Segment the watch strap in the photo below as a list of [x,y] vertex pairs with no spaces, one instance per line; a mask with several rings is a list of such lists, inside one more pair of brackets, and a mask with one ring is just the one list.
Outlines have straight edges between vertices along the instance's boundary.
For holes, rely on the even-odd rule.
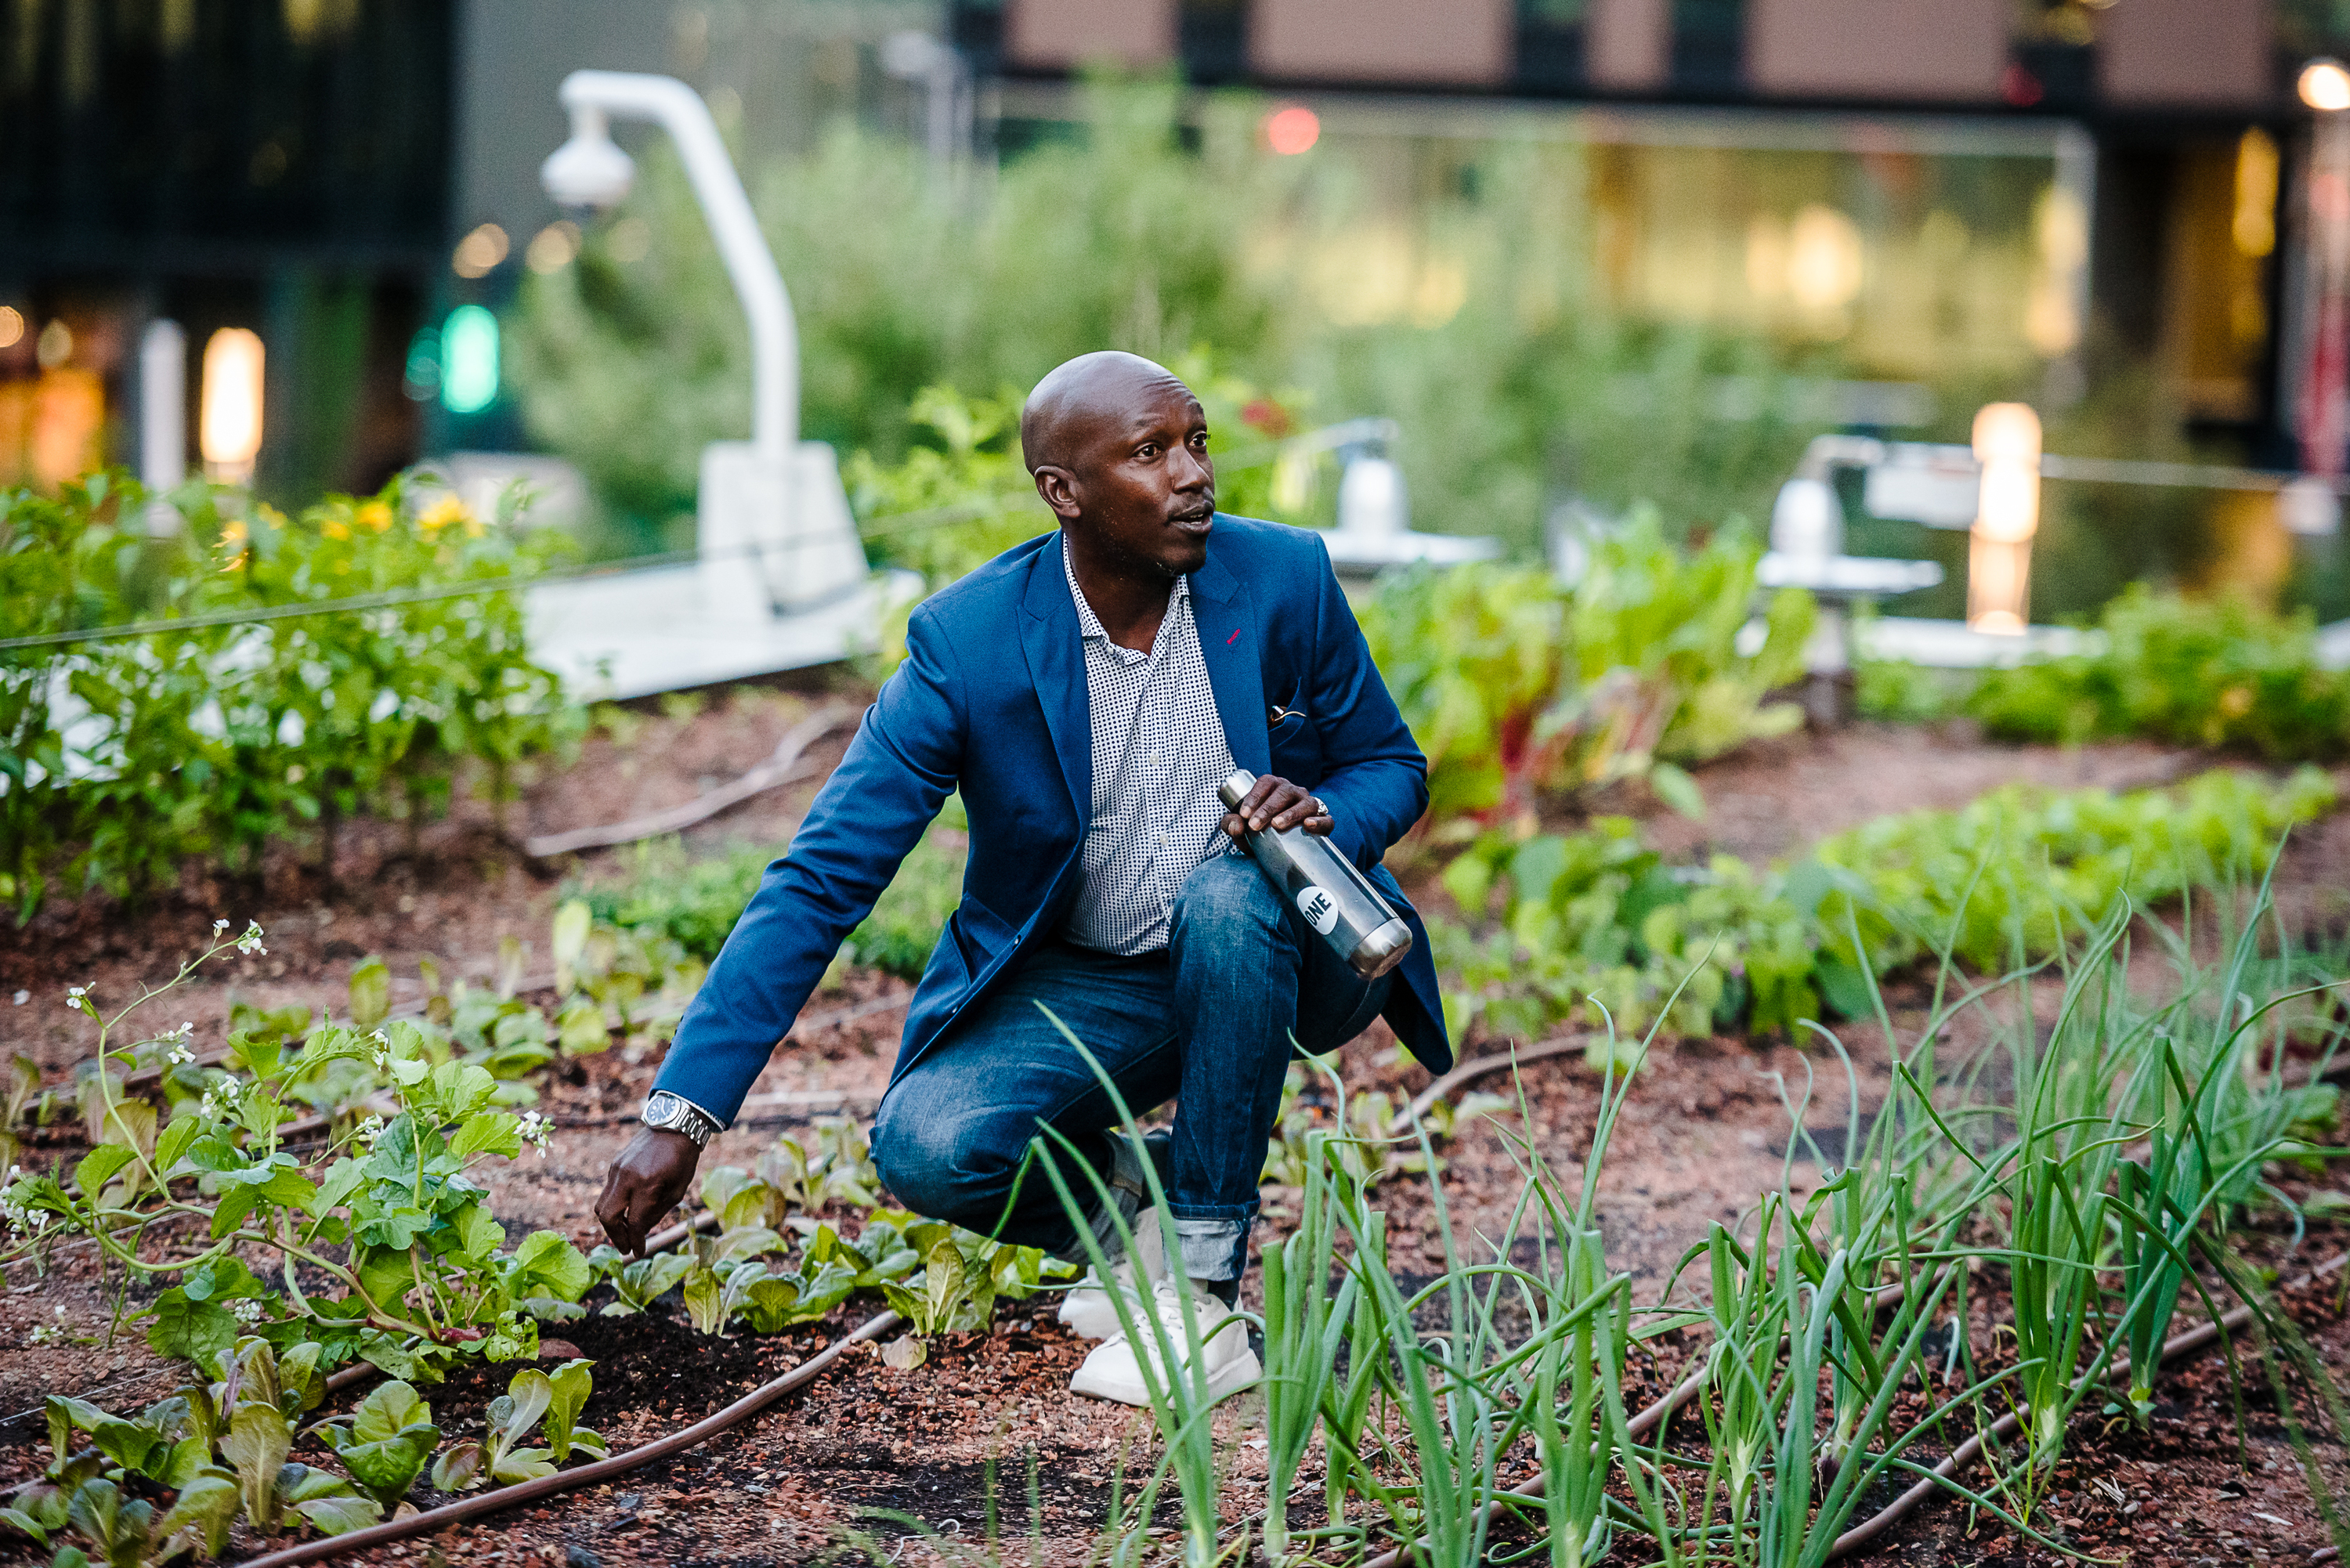
[[656,1090],[648,1098],[640,1113],[640,1121],[644,1126],[679,1132],[689,1137],[699,1147],[706,1147],[712,1137],[723,1129],[723,1125],[702,1107],[671,1091]]

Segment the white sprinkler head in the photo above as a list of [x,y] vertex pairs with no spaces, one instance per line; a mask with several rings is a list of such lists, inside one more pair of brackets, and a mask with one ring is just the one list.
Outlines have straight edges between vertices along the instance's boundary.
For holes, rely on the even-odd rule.
[[1347,465],[1341,479],[1336,516],[1337,530],[1349,535],[1374,536],[1401,535],[1409,529],[1409,503],[1400,469],[1392,462],[1383,457],[1359,456]]
[[1824,479],[1795,477],[1783,483],[1773,505],[1770,533],[1771,547],[1786,556],[1809,559],[1824,559],[1841,555],[1844,543],[1844,521],[1841,507],[1831,483]]
[[572,137],[546,160],[541,170],[542,187],[557,205],[567,209],[609,208],[626,198],[633,183],[633,161],[610,138],[606,114],[599,109],[579,106],[572,110]]

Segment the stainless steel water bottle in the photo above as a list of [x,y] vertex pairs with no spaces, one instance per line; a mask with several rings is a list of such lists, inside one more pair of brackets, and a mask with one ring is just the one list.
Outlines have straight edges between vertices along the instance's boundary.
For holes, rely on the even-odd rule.
[[[1245,832],[1247,846],[1276,889],[1291,901],[1310,926],[1365,980],[1376,979],[1397,966],[1410,950],[1414,940],[1409,924],[1399,919],[1364,874],[1324,837],[1307,833],[1302,827]],[[1229,810],[1237,811],[1258,778],[1245,769],[1236,771],[1220,786],[1219,795]]]

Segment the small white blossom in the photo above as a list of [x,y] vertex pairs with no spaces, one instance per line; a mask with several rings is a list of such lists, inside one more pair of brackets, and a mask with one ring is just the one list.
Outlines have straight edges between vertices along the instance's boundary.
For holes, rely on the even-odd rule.
[[371,1147],[383,1132],[384,1123],[380,1116],[371,1114],[358,1123],[354,1129],[354,1139]]
[[227,929],[230,924],[229,920],[224,918],[215,919],[213,928],[215,931],[224,931]]
[[178,1065],[192,1064],[196,1059],[196,1054],[192,1048],[182,1045],[174,1048],[167,1054],[167,1060],[171,1064]]
[[554,1126],[537,1111],[524,1113],[521,1118],[520,1136],[524,1141],[535,1147],[543,1159],[547,1154]]
[[267,950],[262,942],[263,929],[256,921],[249,921],[248,928],[236,942],[237,950],[242,954],[265,954]]
[[50,1325],[36,1325],[27,1335],[27,1343],[36,1346],[48,1344],[61,1337],[61,1331]]
[[11,1165],[5,1178],[0,1178],[0,1220],[5,1220],[13,1239],[36,1234],[47,1228],[52,1217],[47,1213],[33,1214],[26,1206],[20,1180],[23,1174],[19,1167]]
[[251,1298],[238,1298],[228,1302],[227,1306],[232,1315],[241,1324],[248,1327],[257,1324],[265,1314],[264,1303],[258,1300]]

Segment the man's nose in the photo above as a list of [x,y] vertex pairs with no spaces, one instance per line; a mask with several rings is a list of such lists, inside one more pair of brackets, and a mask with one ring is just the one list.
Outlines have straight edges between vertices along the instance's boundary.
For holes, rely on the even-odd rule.
[[1187,446],[1181,450],[1178,461],[1172,468],[1176,489],[1182,491],[1211,490],[1213,486],[1212,465],[1208,456]]

